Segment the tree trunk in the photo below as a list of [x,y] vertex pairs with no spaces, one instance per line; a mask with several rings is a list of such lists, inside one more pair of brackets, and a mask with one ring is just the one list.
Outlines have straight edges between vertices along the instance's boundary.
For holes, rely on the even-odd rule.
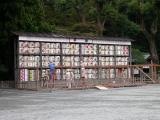
[[106,18],[102,19],[101,17],[101,13],[104,11],[102,11],[103,7],[105,4],[105,2],[96,1],[95,3],[97,16],[96,15],[97,23],[97,32],[99,36],[103,36],[104,29],[105,19]]
[[87,24],[86,21],[86,16],[85,15],[81,15],[81,20],[82,24]]
[[154,36],[152,36],[149,40],[148,38],[150,52],[152,62],[156,64],[159,64],[159,60],[157,50],[155,41],[156,41]]
[[99,36],[103,36],[104,26],[104,24],[99,20],[101,19],[97,18],[97,28],[98,30],[97,31]]
[[159,59],[156,46],[156,36],[158,29],[157,31],[158,25],[158,20],[159,16],[158,18],[158,13],[156,13],[156,18],[154,18],[151,24],[151,27],[149,29],[151,30],[147,30],[147,26],[146,28],[147,25],[144,23],[146,23],[144,19],[144,15],[142,11],[143,6],[144,2],[144,0],[140,0],[140,10],[141,8],[140,13],[140,21],[142,30],[144,34],[148,41],[149,45],[149,49],[151,57],[152,62],[156,64],[159,64]]
[[78,17],[79,17],[80,22],[83,24],[87,24],[86,19],[85,13],[82,13],[84,12],[80,9],[76,7],[75,8],[76,12]]

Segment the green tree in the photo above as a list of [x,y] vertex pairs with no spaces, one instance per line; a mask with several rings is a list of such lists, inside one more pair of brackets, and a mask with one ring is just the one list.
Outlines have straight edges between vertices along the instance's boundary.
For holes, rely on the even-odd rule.
[[138,64],[144,64],[145,63],[144,54],[138,49],[132,49],[132,55],[133,63]]
[[42,0],[29,0],[25,1],[19,2],[19,14],[17,16],[17,20],[16,18],[15,23],[17,23],[18,29],[22,30],[20,31],[25,31],[30,32],[28,31],[35,32],[50,32],[54,31],[54,25],[52,24],[47,23],[45,14],[44,4],[43,4]]
[[159,60],[157,51],[157,47],[156,43],[158,39],[157,40],[158,32],[160,29],[160,23],[159,25],[160,19],[160,1],[158,0],[123,0],[123,3],[127,3],[126,10],[126,12],[129,18],[133,21],[138,25],[139,25],[144,36],[148,43],[150,55],[151,55],[151,60],[152,58],[153,63],[159,63]]
[[116,11],[113,5],[113,1],[109,0],[94,0],[92,8],[92,10],[93,8],[92,13],[95,18],[97,27],[97,32],[99,36],[103,36],[103,33],[105,29],[105,25],[107,18],[110,14],[115,13]]
[[75,12],[77,16],[77,17],[82,24],[87,24],[87,21],[88,13],[91,7],[91,0],[70,0],[66,1],[71,3],[71,7],[73,7]]
[[9,70],[13,67],[13,63],[11,66],[11,61],[10,61],[12,53],[10,43],[10,38],[11,32],[16,31],[38,32],[43,32],[54,31],[54,25],[52,25],[49,23],[45,21],[46,16],[45,15],[45,11],[44,6],[42,0],[6,0],[0,2],[0,15],[1,13],[0,20],[0,52],[1,56],[0,63],[0,75],[1,73],[0,78],[3,79],[11,79],[6,77],[10,77],[10,76],[6,74],[10,74],[14,72]]

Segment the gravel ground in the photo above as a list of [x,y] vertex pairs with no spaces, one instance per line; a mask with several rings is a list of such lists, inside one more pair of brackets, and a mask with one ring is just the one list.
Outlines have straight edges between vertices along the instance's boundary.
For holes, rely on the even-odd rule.
[[0,89],[0,120],[160,120],[160,85],[148,85],[146,86],[138,87],[122,88],[118,88],[106,90],[98,90],[94,89],[82,90],[77,90],[59,91],[59,90],[50,92],[44,91],[42,92],[9,89]]

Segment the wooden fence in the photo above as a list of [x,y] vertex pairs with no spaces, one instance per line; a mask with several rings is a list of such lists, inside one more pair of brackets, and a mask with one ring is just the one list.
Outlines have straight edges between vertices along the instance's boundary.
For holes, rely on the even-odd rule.
[[0,88],[15,88],[15,82],[13,80],[11,81],[12,80],[8,81],[2,80],[4,81],[0,81]]
[[[71,83],[71,87],[69,87],[69,89],[84,88],[90,88],[98,85],[102,85],[108,87],[118,87],[133,86],[142,85],[150,83],[154,84],[155,83],[160,83],[160,65],[152,64],[148,64],[144,65],[130,65],[104,66],[95,66],[91,68],[95,69],[94,68],[99,70],[98,75],[98,76],[100,76],[95,79],[87,79],[83,80],[79,79],[74,79]],[[16,88],[23,89],[29,89],[36,90],[49,88],[54,89],[66,89],[68,88],[67,84],[68,84],[67,80],[63,79],[59,80],[50,81],[48,76],[45,77],[40,79],[41,80],[35,81],[19,81],[15,83]],[[105,76],[105,78],[102,77],[102,71],[104,69],[110,71],[110,69],[114,69],[115,71],[115,76],[113,77],[107,76],[107,72],[106,74],[103,73]],[[88,67],[87,65],[86,69]],[[125,72],[122,71],[127,71]]]

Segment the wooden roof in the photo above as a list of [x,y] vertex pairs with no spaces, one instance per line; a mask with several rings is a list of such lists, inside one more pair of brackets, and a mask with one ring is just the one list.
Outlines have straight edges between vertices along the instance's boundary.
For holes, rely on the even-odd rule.
[[133,39],[120,37],[94,37],[80,36],[65,35],[64,35],[53,33],[40,33],[26,32],[13,32],[14,35],[19,36],[38,37],[54,38],[65,38],[80,39],[84,39],[88,40],[87,39],[95,40],[99,40],[114,41],[135,41]]

